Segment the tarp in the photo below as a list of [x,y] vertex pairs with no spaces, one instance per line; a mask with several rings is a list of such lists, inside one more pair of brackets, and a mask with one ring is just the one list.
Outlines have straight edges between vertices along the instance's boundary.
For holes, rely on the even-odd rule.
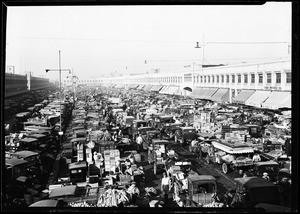
[[268,99],[263,103],[262,102],[262,106],[263,108],[272,109],[277,109],[282,108],[286,105],[287,107],[291,108],[291,92],[277,91],[272,91]]
[[267,100],[271,93],[271,91],[266,91],[258,90],[256,91],[245,101],[245,105],[253,106],[258,107],[260,108],[263,102]]
[[229,102],[229,89],[225,88],[220,88],[212,95],[211,100],[217,102]]
[[241,90],[241,91],[236,97],[232,98],[232,102],[234,103],[245,104],[245,101],[256,91],[254,90]]
[[211,98],[215,93],[218,89],[219,88],[208,88],[205,92],[204,94],[203,92],[202,99],[212,100],[211,99]]

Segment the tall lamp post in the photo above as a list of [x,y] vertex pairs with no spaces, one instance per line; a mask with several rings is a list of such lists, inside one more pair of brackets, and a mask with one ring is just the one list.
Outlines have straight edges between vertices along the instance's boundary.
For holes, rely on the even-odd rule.
[[62,99],[61,84],[61,71],[69,71],[69,74],[71,74],[71,70],[69,69],[61,69],[61,52],[59,49],[59,69],[45,69],[46,73],[48,73],[50,71],[59,71],[59,94],[60,100],[59,98],[60,104],[60,129],[59,133],[60,139],[60,145],[61,143],[61,136],[63,135],[62,128],[62,122],[61,113],[62,115],[61,106]]

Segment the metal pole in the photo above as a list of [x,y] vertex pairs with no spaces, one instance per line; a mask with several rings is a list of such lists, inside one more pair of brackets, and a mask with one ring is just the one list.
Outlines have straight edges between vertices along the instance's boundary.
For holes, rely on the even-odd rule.
[[[60,134],[61,134],[62,128],[62,120],[61,113],[62,115],[61,104],[62,97],[61,88],[61,50],[59,50],[59,80],[60,96]],[[61,140],[61,135],[60,136],[60,142]]]

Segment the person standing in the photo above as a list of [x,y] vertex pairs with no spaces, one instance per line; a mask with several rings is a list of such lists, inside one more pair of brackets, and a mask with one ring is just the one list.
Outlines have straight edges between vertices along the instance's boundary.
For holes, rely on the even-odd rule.
[[171,182],[169,175],[168,177],[166,171],[165,173],[164,171],[163,176],[161,183],[161,190],[163,193],[164,201],[166,204],[168,200],[168,196],[171,186],[170,184]]
[[139,153],[142,149],[143,139],[140,133],[139,135],[136,139],[137,146],[137,150]]

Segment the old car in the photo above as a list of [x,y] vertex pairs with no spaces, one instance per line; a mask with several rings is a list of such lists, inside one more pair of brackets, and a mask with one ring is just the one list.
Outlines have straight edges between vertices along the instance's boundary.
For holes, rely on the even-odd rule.
[[166,140],[155,139],[152,139],[152,141],[150,145],[148,147],[148,162],[154,164],[153,170],[155,175],[157,173],[157,169],[160,165],[163,169],[164,166],[164,163],[167,157],[167,152],[166,145],[170,142]]
[[188,192],[189,196],[192,200],[194,202],[197,204],[205,205],[213,202],[213,196],[217,191],[217,183],[216,178],[210,175],[200,175],[194,174],[196,175],[189,175],[188,178]]
[[162,128],[163,137],[164,137],[169,140],[173,140],[175,135],[175,131],[179,129],[179,127],[183,127],[185,125],[182,123],[166,123]]
[[88,166],[86,161],[82,161],[78,162],[71,163],[68,165],[70,180],[70,182],[76,182],[74,183],[81,182],[85,182],[86,180],[87,173],[88,169]]
[[269,176],[271,181],[275,182],[278,176],[279,169],[279,165],[277,162],[273,161],[262,161],[258,162],[255,162],[253,166],[253,172],[252,170],[253,176],[262,177],[264,172],[268,173],[268,177]]
[[197,139],[197,135],[196,130],[194,127],[180,127],[179,129],[175,131],[175,143],[179,143],[178,142],[183,145],[189,144],[192,140]]
[[147,122],[144,120],[134,120],[131,127],[131,131],[132,139],[135,140],[138,133],[138,129],[141,127],[145,127],[147,126]]
[[30,119],[31,113],[29,112],[22,112],[17,114],[16,113],[14,123],[12,131],[15,132],[17,132],[23,130],[24,126],[23,123],[27,121],[28,119],[29,117]]
[[147,150],[149,145],[151,144],[153,138],[154,139],[159,139],[161,138],[160,131],[156,130],[153,129],[155,128],[150,127],[148,128],[152,128],[147,130],[146,129],[146,133],[143,133],[141,132],[143,139],[143,149]]
[[243,205],[245,208],[251,208],[258,204],[259,203],[264,203],[275,204],[279,205],[280,201],[280,198],[278,188],[274,183],[263,178],[254,176],[252,177],[235,178],[234,181],[236,182],[238,190],[243,193],[244,196]]
[[211,142],[212,146],[212,148],[208,150],[208,155],[206,158],[210,161],[215,162],[221,165],[222,165],[222,170],[224,174],[226,174],[231,171],[238,169],[242,169],[243,171],[247,171],[253,167],[253,162],[251,157],[250,157],[254,152],[253,148],[242,142],[238,142],[227,140],[222,139],[218,139]]

